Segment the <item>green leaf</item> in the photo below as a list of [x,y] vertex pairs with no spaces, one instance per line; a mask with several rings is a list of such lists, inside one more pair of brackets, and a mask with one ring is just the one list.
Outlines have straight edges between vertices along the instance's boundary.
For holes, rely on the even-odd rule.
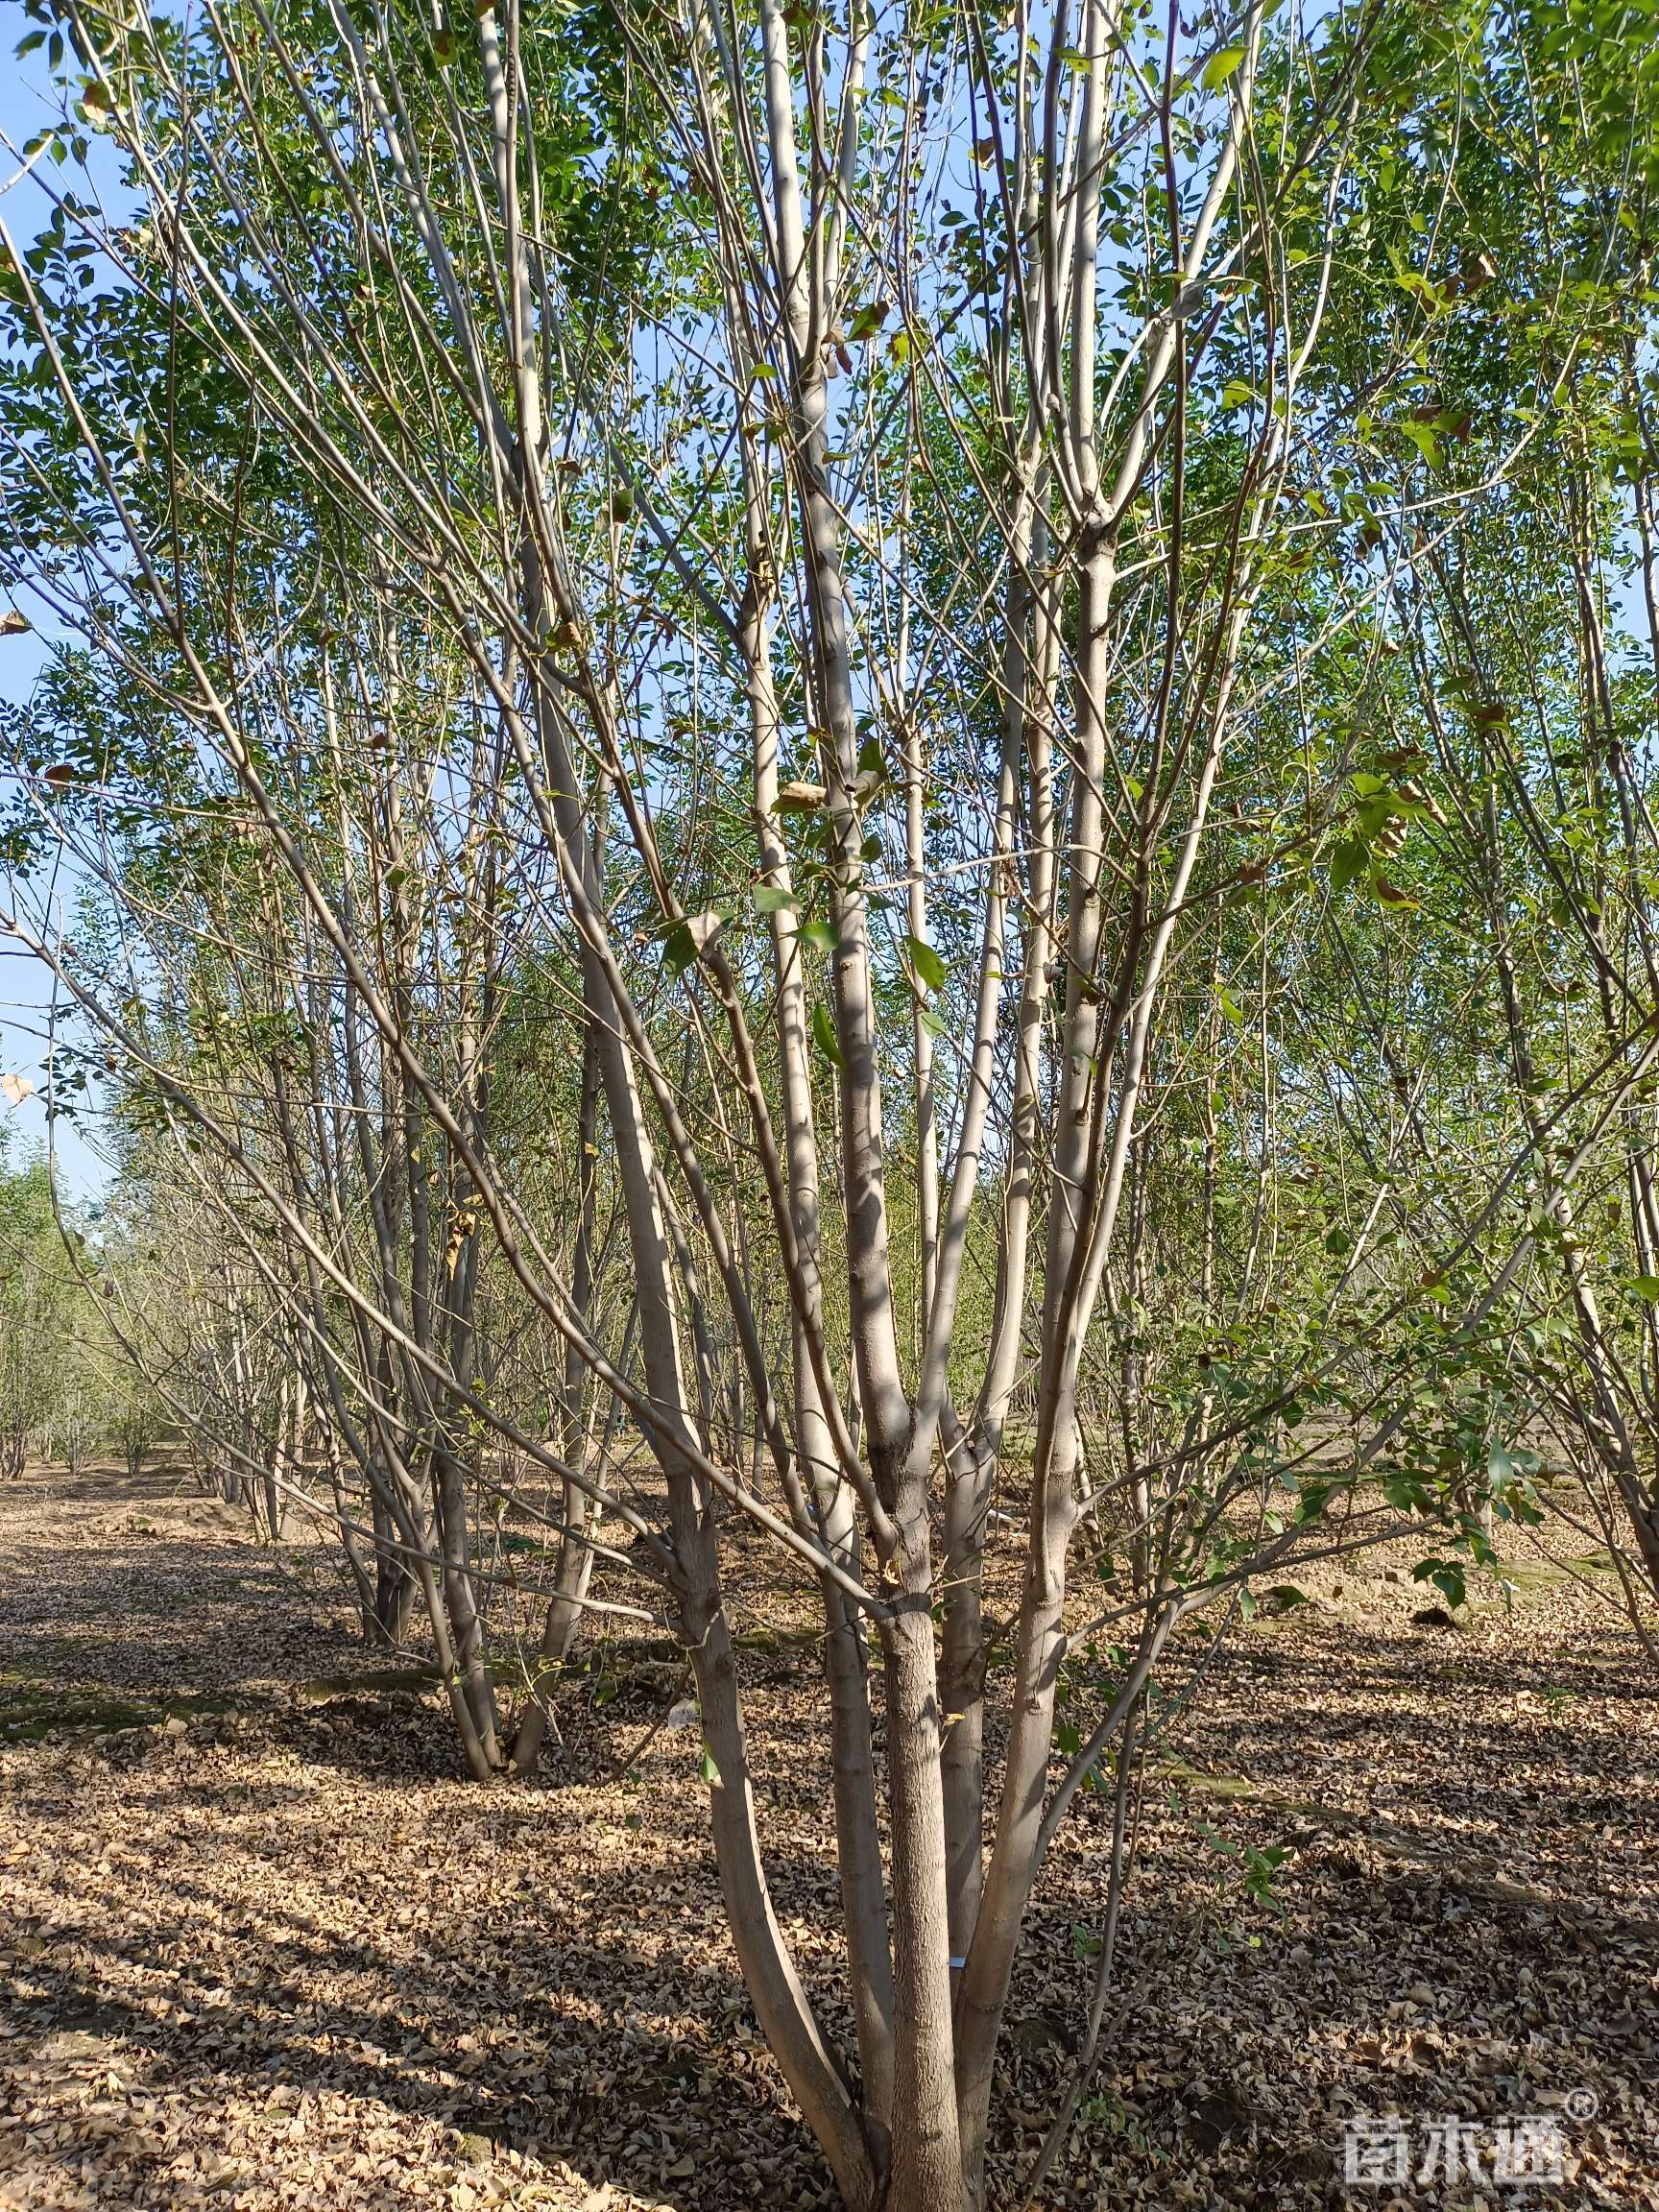
[[1340,894],[1363,873],[1367,862],[1367,848],[1361,839],[1353,838],[1342,841],[1333,850],[1330,862],[1331,888],[1334,894]]
[[1428,1580],[1446,1597],[1450,1605],[1458,1609],[1465,1604],[1467,1596],[1464,1571],[1460,1563],[1455,1560],[1431,1557],[1421,1561],[1412,1571],[1413,1579],[1419,1582]]
[[931,992],[943,989],[947,976],[946,966],[936,950],[922,939],[907,934],[903,941],[906,952],[915,974],[924,987]]
[[699,1769],[701,1778],[706,1785],[712,1789],[721,1787],[720,1771],[711,1752],[706,1743],[703,1748]]
[[1440,441],[1429,425],[1407,420],[1397,424],[1397,428],[1415,447],[1430,468],[1436,470],[1442,466],[1443,454]]
[[822,1055],[838,1069],[844,1066],[842,1054],[828,1009],[821,1000],[814,1004],[812,1015],[812,1031],[815,1045]]
[[770,914],[795,907],[796,902],[792,893],[774,885],[762,884],[756,886],[753,895],[753,903],[757,913]]
[[836,934],[833,925],[824,918],[812,918],[803,923],[798,931],[799,937],[812,950],[825,953],[832,952],[836,942]]
[[1235,74],[1244,59],[1245,48],[1236,45],[1218,50],[1206,63],[1202,72],[1201,81],[1205,89],[1214,90],[1224,84]]
[[1402,1512],[1426,1511],[1430,1508],[1428,1495],[1422,1484],[1407,1475],[1395,1475],[1386,1479],[1382,1484],[1383,1495],[1389,1503]]
[[1632,1286],[1643,1301],[1651,1304],[1659,1300],[1659,1276],[1651,1275],[1642,1275],[1633,1279]]

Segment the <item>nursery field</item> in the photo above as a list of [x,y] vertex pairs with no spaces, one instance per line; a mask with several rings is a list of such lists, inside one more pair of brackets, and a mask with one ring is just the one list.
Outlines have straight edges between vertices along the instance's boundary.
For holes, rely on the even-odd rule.
[[1659,0],[16,0],[0,115],[0,2210],[589,2212],[1659,2212]]

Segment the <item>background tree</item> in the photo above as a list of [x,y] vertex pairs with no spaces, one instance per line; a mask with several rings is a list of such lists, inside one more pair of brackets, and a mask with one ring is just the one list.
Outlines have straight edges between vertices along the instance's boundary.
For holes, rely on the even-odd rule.
[[0,1156],[0,1469],[12,1479],[21,1475],[30,1455],[84,1456],[90,1407],[84,1378],[86,1320],[60,1234],[45,1160],[36,1155],[14,1168]]

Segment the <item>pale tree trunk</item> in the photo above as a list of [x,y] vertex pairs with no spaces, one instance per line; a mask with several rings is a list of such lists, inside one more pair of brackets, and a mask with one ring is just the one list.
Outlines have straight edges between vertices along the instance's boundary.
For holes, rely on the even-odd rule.
[[[554,1591],[545,1615],[538,1656],[539,1671],[551,1671],[566,1664],[579,1626],[593,1565],[589,1499],[587,1489],[571,1475],[563,1483],[560,1538]],[[577,1224],[571,1269],[572,1316],[589,1322],[592,1306],[599,1091],[599,1046],[590,1023],[584,1024],[577,1132],[578,1155]],[[586,1453],[586,1425],[584,1418],[585,1371],[574,1339],[565,1343],[560,1399],[559,1444],[565,1461],[574,1467]],[[533,1773],[539,1762],[548,1717],[539,1680],[533,1687],[514,1738],[511,1764],[517,1773]]]

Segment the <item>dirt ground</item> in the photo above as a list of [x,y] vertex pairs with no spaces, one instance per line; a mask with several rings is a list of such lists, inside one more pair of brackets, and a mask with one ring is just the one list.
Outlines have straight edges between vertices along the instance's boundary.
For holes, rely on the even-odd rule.
[[[538,2206],[722,2212],[830,2203],[827,2171],[799,2127],[753,2022],[720,1922],[694,1727],[652,1730],[686,1690],[681,1663],[648,1642],[609,1646],[562,1687],[549,1773],[540,1786],[471,1787],[430,1689],[373,1671],[317,1551],[257,1546],[239,1518],[164,1474],[132,1481],[106,1469],[77,1482],[36,1471],[0,1493],[0,2206]],[[1417,1625],[1407,1549],[1303,1585],[1314,1601],[1175,1664],[1145,1777],[1119,1959],[1119,2018],[1044,2205],[1152,2208],[1659,2206],[1659,1685],[1589,1566],[1580,1580],[1527,1564],[1514,1603],[1484,1597],[1462,1627]],[[796,1714],[822,1695],[805,1606],[754,1604],[744,1640],[762,1819],[778,1910],[826,2015],[839,2028],[828,1775]],[[1104,1806],[1088,1804],[1046,1866],[1006,2037],[993,2176],[1005,2203],[1070,2072],[1104,1892]]]

